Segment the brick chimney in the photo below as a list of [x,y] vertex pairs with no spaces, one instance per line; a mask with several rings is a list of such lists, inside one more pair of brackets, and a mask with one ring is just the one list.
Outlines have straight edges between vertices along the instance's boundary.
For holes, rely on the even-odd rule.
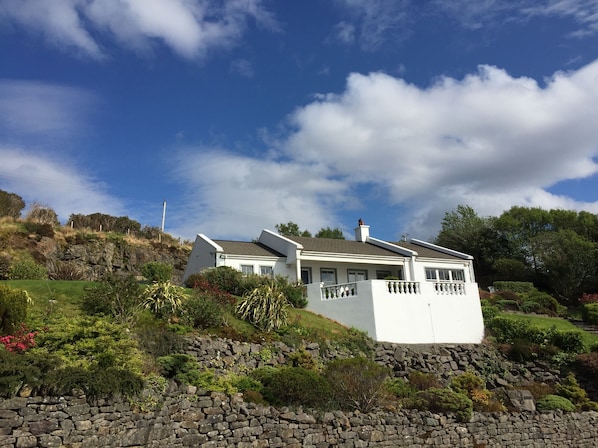
[[370,226],[364,224],[364,221],[360,218],[358,222],[358,227],[355,228],[355,237],[356,241],[361,242],[366,242],[366,241],[369,236],[369,228]]

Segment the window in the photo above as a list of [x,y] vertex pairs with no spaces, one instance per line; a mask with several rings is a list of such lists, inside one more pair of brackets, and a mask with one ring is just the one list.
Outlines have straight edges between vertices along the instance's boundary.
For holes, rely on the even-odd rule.
[[426,280],[430,281],[434,281],[437,280],[437,273],[436,269],[428,268],[425,269],[426,273]]
[[254,273],[254,269],[252,265],[241,265],[241,270],[243,275],[250,275]]
[[273,275],[273,268],[270,266],[260,266],[260,274],[263,276],[267,276],[272,277]]
[[438,269],[438,279],[441,281],[449,281],[450,279],[450,271],[445,269]]
[[336,276],[336,269],[327,268],[323,268],[320,270],[320,274],[321,282],[328,285],[337,283]]
[[453,282],[454,281],[459,281],[464,282],[465,280],[464,271],[462,270],[451,270],[451,274]]
[[426,268],[426,280],[431,281],[458,281],[465,282],[464,270],[459,270],[454,269],[452,270],[446,269]]
[[312,273],[311,268],[307,267],[305,268],[301,268],[301,279],[304,285],[305,284],[311,284],[312,282]]
[[368,279],[367,272],[366,270],[349,270],[347,271],[348,275],[348,282],[354,282],[363,281]]

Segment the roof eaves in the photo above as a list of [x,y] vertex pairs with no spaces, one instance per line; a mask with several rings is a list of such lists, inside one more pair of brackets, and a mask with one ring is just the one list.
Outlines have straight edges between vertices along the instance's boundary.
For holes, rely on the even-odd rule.
[[412,238],[410,241],[415,244],[434,250],[450,255],[460,258],[469,260],[473,260],[473,256],[457,251],[444,247],[433,244],[425,241],[414,239]]
[[406,256],[413,257],[418,255],[417,252],[391,243],[386,241],[371,237],[366,238],[366,242],[400,254]]

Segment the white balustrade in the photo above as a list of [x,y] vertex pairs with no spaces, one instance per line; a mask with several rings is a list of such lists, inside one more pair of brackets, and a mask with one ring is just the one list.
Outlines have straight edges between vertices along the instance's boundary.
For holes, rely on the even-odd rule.
[[389,293],[394,294],[418,294],[421,292],[419,282],[409,281],[390,280],[386,280],[387,289]]
[[434,282],[434,288],[435,292],[440,295],[465,295],[465,284],[457,282]]
[[322,300],[340,299],[357,296],[357,283],[345,283],[347,284],[325,285],[321,285],[321,296]]

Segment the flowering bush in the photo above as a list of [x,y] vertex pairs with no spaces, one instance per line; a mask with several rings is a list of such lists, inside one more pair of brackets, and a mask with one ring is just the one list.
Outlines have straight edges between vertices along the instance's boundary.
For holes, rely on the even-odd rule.
[[579,303],[582,304],[594,303],[598,303],[598,293],[590,293],[592,294],[587,293],[583,293],[581,298],[578,299]]
[[21,353],[30,348],[35,346],[35,338],[38,332],[29,332],[29,331],[25,324],[22,324],[19,330],[13,335],[9,335],[0,337],[0,345],[2,343],[9,352],[14,352]]

